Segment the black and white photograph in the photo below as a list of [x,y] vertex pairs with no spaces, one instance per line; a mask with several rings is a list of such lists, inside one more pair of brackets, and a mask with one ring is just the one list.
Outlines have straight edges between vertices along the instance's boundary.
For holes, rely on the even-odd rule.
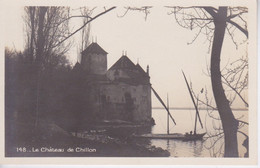
[[70,157],[99,158],[103,157],[138,158],[223,158],[252,159],[250,142],[257,136],[256,120],[250,121],[250,115],[256,116],[256,89],[249,85],[257,82],[252,80],[251,70],[256,72],[257,66],[250,60],[258,58],[255,51],[249,49],[256,37],[251,36],[249,23],[251,8],[246,5],[182,5],[171,3],[159,5],[90,5],[86,4],[60,5],[8,5],[4,12],[4,93],[4,158],[40,158],[53,157],[66,158]]

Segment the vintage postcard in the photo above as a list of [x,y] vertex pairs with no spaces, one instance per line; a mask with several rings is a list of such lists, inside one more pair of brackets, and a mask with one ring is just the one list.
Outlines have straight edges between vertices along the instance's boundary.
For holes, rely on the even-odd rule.
[[227,1],[211,2],[203,1],[193,2],[167,1],[160,3],[153,1],[149,3],[130,1],[121,2],[89,1],[70,2],[64,1],[17,1],[13,3],[4,0],[1,4],[1,49],[3,55],[1,59],[2,84],[1,115],[2,130],[1,149],[1,163],[82,164],[194,164],[257,165],[257,78],[256,1]]

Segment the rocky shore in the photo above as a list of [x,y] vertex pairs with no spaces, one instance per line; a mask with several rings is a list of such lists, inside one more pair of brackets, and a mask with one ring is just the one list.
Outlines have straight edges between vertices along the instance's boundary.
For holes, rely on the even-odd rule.
[[32,138],[27,138],[26,141],[20,141],[8,146],[6,146],[6,156],[19,157],[83,157],[167,157],[170,155],[168,151],[146,144],[140,143],[128,136],[121,135],[120,133],[114,136],[113,134],[111,135],[107,130],[103,129],[96,129],[82,132],[72,133],[66,131],[56,125],[52,123],[39,128],[34,135],[31,135]]

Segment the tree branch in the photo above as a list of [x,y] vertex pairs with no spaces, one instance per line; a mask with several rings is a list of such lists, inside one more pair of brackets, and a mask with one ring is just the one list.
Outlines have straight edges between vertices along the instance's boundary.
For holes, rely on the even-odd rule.
[[69,38],[75,34],[83,28],[89,23],[91,22],[102,15],[116,8],[115,6],[113,7],[112,7],[109,9],[99,14],[92,18],[75,31],[68,36],[62,40],[57,44],[53,47],[53,48],[58,46]]
[[138,11],[146,13],[145,14],[145,20],[146,20],[149,13],[151,12],[148,10],[152,8],[152,6],[143,6],[141,7],[125,7],[126,10],[123,15],[119,16],[118,14],[118,17],[123,17],[130,11]]
[[59,23],[57,24],[59,25],[64,22],[70,19],[75,18],[81,17],[82,18],[86,18],[91,19],[93,18],[87,15],[83,15],[85,16],[81,15],[75,16],[77,15],[73,16],[70,16],[67,18],[63,20]]
[[233,25],[239,29],[242,33],[244,33],[247,38],[248,38],[248,31],[247,30],[243,28],[239,25],[238,24],[231,20],[227,20],[227,22]]
[[210,135],[207,137],[203,137],[207,139],[210,138],[211,138],[224,134],[224,132],[220,132],[220,133],[214,135]]
[[237,121],[244,124],[249,125],[249,123],[241,120],[236,119]]
[[216,13],[215,11],[218,10],[212,7],[203,7],[203,9],[204,9],[214,18],[215,18],[217,14]]
[[244,99],[241,95],[237,90],[237,89],[232,86],[231,85],[225,77],[221,74],[222,78],[225,80],[227,85],[236,93],[245,104],[248,108],[249,105]]
[[239,16],[244,13],[248,13],[244,11],[243,11],[241,12],[240,13],[228,16],[227,19],[229,19],[229,20],[238,16]]

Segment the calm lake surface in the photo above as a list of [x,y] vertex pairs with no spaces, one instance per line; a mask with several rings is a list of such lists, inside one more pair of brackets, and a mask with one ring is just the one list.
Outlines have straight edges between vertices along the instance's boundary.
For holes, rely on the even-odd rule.
[[[184,142],[185,141],[175,140],[153,139],[148,140],[150,144],[161,148],[169,151],[172,157],[223,157],[223,151],[222,153],[224,147],[223,142],[224,138],[214,137],[213,138],[209,138],[202,141],[201,140]],[[195,110],[181,110],[170,110],[172,115],[175,120],[177,125],[174,125],[170,118],[170,133],[182,133],[189,132],[194,130],[195,116]],[[205,110],[200,110],[200,115],[203,125],[203,129],[197,121],[197,133],[208,132],[204,137],[208,137],[210,135],[214,135],[220,132],[219,129],[221,125],[219,123],[220,121],[212,118],[212,117],[217,118],[219,114],[215,111],[210,113]],[[156,133],[167,133],[167,112],[163,109],[153,109],[152,113],[152,117],[154,118],[156,125],[152,127],[151,132],[155,134]],[[238,132],[238,138],[239,156],[243,157],[246,152],[246,148],[242,144],[245,139],[245,136]],[[233,112],[236,118],[248,122],[248,111],[239,111],[237,110]],[[248,126],[244,125],[240,130],[241,131],[248,135]],[[207,148],[212,147],[209,149]]]

